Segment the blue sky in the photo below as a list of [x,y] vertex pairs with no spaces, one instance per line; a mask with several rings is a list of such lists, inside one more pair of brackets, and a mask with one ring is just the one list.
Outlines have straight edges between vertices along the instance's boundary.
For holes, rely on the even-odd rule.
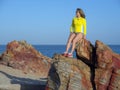
[[6,44],[9,42],[13,40],[26,40],[28,43],[33,44],[41,44],[39,45],[46,44],[66,44],[67,39],[69,35],[69,28],[71,24],[72,19],[75,15],[75,11],[78,7],[83,9],[86,15],[87,23],[87,39],[91,41],[93,44],[96,40],[100,40],[107,44],[120,44],[120,0],[0,0],[0,44]]

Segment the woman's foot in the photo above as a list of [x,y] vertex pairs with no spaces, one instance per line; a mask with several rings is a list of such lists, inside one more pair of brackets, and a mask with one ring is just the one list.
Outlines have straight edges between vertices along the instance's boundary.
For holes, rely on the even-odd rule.
[[68,52],[64,52],[62,55],[66,57],[68,56]]
[[68,57],[73,57],[73,54],[72,53],[68,53],[67,56]]

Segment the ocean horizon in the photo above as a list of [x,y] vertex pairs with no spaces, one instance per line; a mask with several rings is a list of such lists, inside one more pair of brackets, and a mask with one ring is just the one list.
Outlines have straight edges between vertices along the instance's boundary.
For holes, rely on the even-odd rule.
[[[44,55],[48,57],[52,58],[55,53],[63,53],[65,51],[66,45],[32,45],[35,49]],[[120,45],[108,45],[113,51],[119,54],[120,54]],[[6,45],[0,45],[0,54],[2,54],[6,49]],[[74,53],[74,57],[76,57],[75,52]]]

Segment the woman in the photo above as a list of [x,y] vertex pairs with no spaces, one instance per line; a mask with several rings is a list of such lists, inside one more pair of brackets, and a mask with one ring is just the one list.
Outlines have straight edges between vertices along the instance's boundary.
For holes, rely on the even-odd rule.
[[[63,55],[67,57],[73,57],[73,53],[77,42],[83,38],[86,39],[86,22],[85,15],[82,9],[78,8],[76,10],[76,16],[73,18],[72,23],[70,29],[70,33],[66,47],[66,50]],[[72,42],[72,48],[70,53],[68,53],[68,52],[70,48]]]

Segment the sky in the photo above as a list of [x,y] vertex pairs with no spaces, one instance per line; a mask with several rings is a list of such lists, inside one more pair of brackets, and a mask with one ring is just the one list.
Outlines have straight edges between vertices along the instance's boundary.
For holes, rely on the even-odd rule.
[[14,40],[25,40],[29,43],[31,44],[48,45],[55,45],[66,44],[69,35],[69,31],[72,20],[72,19],[75,15],[76,8],[82,8],[86,16],[87,24],[87,40],[91,41],[94,44],[96,40],[100,40],[106,44],[120,44],[120,0],[0,0],[0,44],[6,44]]

